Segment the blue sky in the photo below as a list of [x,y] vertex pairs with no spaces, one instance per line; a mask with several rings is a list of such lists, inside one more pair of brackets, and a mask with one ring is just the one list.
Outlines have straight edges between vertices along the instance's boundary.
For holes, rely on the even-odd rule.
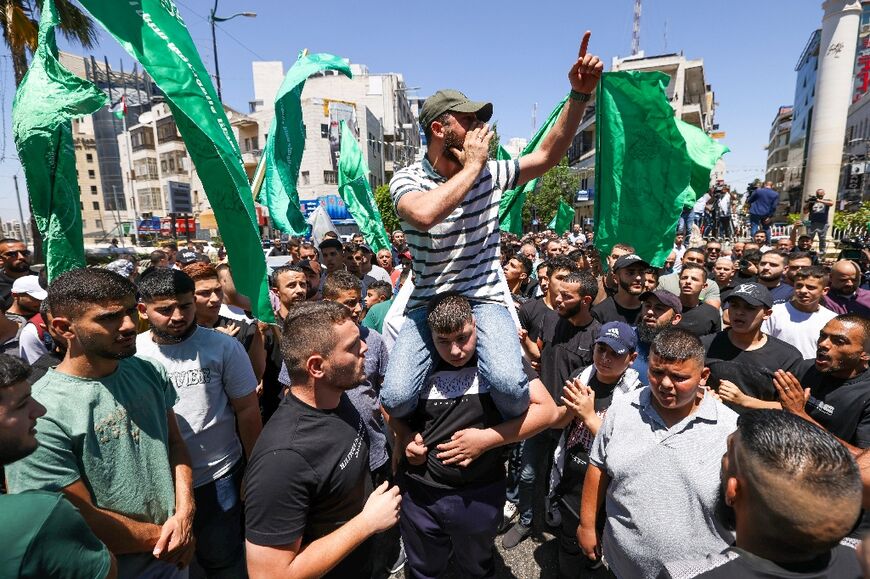
[[[283,60],[287,68],[301,48],[336,54],[367,65],[372,72],[402,72],[409,87],[419,87],[418,95],[425,96],[441,88],[458,88],[474,99],[493,101],[501,138],[530,136],[532,107],[537,103],[539,123],[568,89],[566,74],[576,55],[583,30],[592,30],[590,51],[602,57],[608,70],[612,57],[630,53],[633,0],[538,0],[534,2],[445,0],[434,4],[335,0],[317,3],[270,0],[221,0],[218,17],[242,11],[257,11],[257,18],[238,18],[219,25],[217,36],[224,101],[243,112],[252,98],[251,60]],[[792,103],[795,78],[794,67],[811,32],[821,26],[821,0],[644,0],[640,47],[649,55],[680,51],[690,58],[704,58],[707,82],[713,87],[718,105],[716,121],[726,133],[728,182],[742,189],[752,179],[763,176],[770,124],[779,106]],[[0,58],[0,98],[3,118],[0,131],[0,218],[17,219],[12,176],[17,173],[23,189],[24,181],[11,137],[11,106],[14,85],[9,58]],[[210,0],[175,0],[208,69],[214,71],[210,27],[206,18],[213,4]],[[100,45],[92,52],[100,61],[105,54],[114,68],[123,57],[125,70],[130,70],[132,61],[110,36],[101,33]],[[61,49],[82,52],[60,40]]]

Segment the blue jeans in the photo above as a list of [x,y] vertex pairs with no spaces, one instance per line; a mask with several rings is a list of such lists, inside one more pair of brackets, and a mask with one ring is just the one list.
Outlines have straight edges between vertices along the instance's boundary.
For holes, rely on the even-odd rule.
[[691,220],[693,212],[691,207],[684,207],[681,213],[679,218],[676,233],[683,233],[687,236],[691,234]]
[[754,237],[755,233],[762,228],[766,236],[766,243],[770,243],[771,233],[771,229],[769,225],[765,226],[761,223],[765,216],[755,215],[750,214],[750,221],[751,227],[750,236]]
[[243,516],[243,506],[240,500],[240,489],[244,471],[241,459],[227,474],[213,482],[194,489],[196,511],[194,516],[193,529],[196,540],[196,560],[209,578],[243,578],[247,576],[244,553]]
[[519,505],[519,483],[522,466],[522,449],[523,441],[512,445],[509,453],[507,467],[507,481],[506,496],[507,502],[511,502],[515,505]]
[[519,478],[519,501],[518,508],[520,512],[519,522],[526,527],[530,527],[533,519],[534,489],[536,480],[541,480],[546,486],[548,482],[546,475],[549,458],[548,454],[555,448],[555,440],[549,431],[544,431],[522,442],[522,466]]
[[[477,332],[478,378],[488,383],[492,400],[505,419],[517,417],[525,412],[529,405],[529,394],[528,381],[522,365],[522,357],[516,327],[510,314],[505,306],[496,304],[471,302]],[[427,312],[425,307],[410,311],[396,339],[390,358],[380,396],[382,405],[393,417],[406,417],[416,409],[420,392],[429,376],[437,355],[426,318]]]

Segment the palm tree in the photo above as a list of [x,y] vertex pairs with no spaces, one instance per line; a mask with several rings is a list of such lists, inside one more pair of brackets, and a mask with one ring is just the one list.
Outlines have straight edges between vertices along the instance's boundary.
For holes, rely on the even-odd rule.
[[[28,68],[27,52],[33,53],[36,47],[38,30],[38,18],[42,2],[29,0],[0,0],[0,28],[2,28],[3,38],[11,54],[16,87],[21,83]],[[69,0],[54,0],[60,22],[58,28],[66,39],[77,43],[86,49],[93,48],[98,36],[97,29],[92,19],[83,11]],[[34,261],[38,263],[43,261],[42,248],[42,238],[31,215],[31,229],[34,240]]]

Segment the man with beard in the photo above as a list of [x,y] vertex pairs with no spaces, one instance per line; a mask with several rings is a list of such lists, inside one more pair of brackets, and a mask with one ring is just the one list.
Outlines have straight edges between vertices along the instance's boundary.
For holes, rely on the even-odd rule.
[[789,285],[793,287],[794,285],[794,276],[800,269],[810,267],[814,265],[811,255],[805,252],[793,251],[788,254],[787,267],[784,276],[784,281]]
[[720,241],[710,239],[705,246],[705,262],[704,266],[708,271],[712,271],[714,265],[717,259],[721,256],[722,246]]
[[391,238],[391,252],[394,266],[399,266],[401,262],[400,255],[408,251],[405,234],[400,228],[393,231]]
[[[679,272],[685,264],[692,263],[704,267],[706,266],[706,254],[704,248],[689,248],[685,252],[678,268],[674,267],[674,273],[659,277],[658,289],[668,290],[675,295],[679,295],[680,291]],[[717,308],[721,307],[721,299],[718,285],[711,279],[707,279],[700,295],[700,300],[705,303]]]
[[11,296],[12,296],[11,306],[6,311],[6,317],[25,325],[29,319],[38,313],[41,302],[45,299],[47,292],[39,284],[38,276],[34,275],[28,275],[16,279],[12,286]]
[[619,257],[613,266],[618,285],[616,294],[609,297],[592,308],[592,316],[601,323],[606,323],[612,321],[621,321],[635,327],[640,310],[640,296],[644,291],[644,274],[650,265],[634,253]]
[[831,272],[831,289],[825,297],[823,304],[829,309],[839,314],[846,313],[853,313],[858,314],[866,318],[870,318],[870,290],[859,287],[862,279],[862,274],[860,266],[852,260],[839,260],[833,266]]
[[728,438],[727,450],[721,461],[721,487],[718,512],[720,520],[736,531],[736,543],[723,551],[707,554],[706,559],[666,563],[666,571],[660,577],[670,579],[783,578],[800,579],[859,579],[863,576],[854,547],[839,542],[848,534],[860,512],[862,489],[858,468],[848,451],[826,432],[788,413],[771,410],[755,410],[742,415],[736,432]]
[[0,265],[2,269],[0,273],[0,301],[8,308],[11,304],[11,289],[15,280],[24,276],[37,275],[37,272],[30,269],[30,260],[31,252],[23,242],[17,239],[9,238],[0,239]]
[[278,321],[283,321],[286,317],[290,308],[297,304],[304,302],[308,296],[309,289],[307,276],[302,267],[291,265],[285,265],[273,270],[271,278],[273,285],[273,290],[279,299],[279,308],[277,313]]
[[740,260],[743,256],[745,246],[745,242],[736,241],[738,242],[734,242],[731,248],[731,258],[735,263]]
[[529,406],[528,381],[520,363],[522,355],[519,341],[503,339],[517,331],[502,288],[498,215],[502,192],[519,186],[543,175],[564,158],[602,73],[603,62],[587,52],[591,32],[584,33],[579,54],[568,72],[570,91],[560,115],[534,152],[513,160],[489,161],[489,146],[494,135],[485,123],[492,117],[492,103],[473,102],[457,90],[442,90],[429,97],[420,109],[420,123],[428,142],[425,159],[395,172],[390,184],[391,196],[413,255],[415,284],[405,309],[407,316],[396,341],[381,400],[387,412],[400,418],[417,408],[417,397],[432,367],[435,354],[431,334],[425,322],[427,302],[437,294],[453,290],[471,301],[478,330],[478,366],[481,377],[489,383],[495,404],[506,418],[520,416]]
[[789,301],[793,293],[794,288],[783,281],[785,271],[789,255],[787,253],[776,250],[771,250],[763,253],[758,267],[757,282],[766,287],[770,293],[774,304],[784,303]]
[[77,507],[95,535],[117,556],[120,577],[154,576],[186,578],[187,572],[178,568],[188,564],[194,553],[192,527],[194,507],[190,459],[173,410],[178,396],[162,365],[135,356],[137,323],[136,288],[128,279],[103,269],[75,269],[62,274],[49,285],[48,298],[54,315],[51,323],[69,345],[63,361],[33,386],[33,397],[48,409],[37,422],[37,439],[40,445],[32,455],[5,467],[10,493],[32,490],[61,491]]
[[[600,558],[602,545],[605,561],[617,577],[627,579],[656,579],[667,561],[697,558],[727,548],[734,536],[717,522],[714,517],[719,489],[719,456],[725,452],[729,435],[736,429],[737,415],[717,402],[705,386],[710,371],[704,366],[704,349],[699,339],[685,330],[675,328],[662,331],[652,342],[649,373],[650,385],[615,400],[608,410],[593,443],[583,487],[578,538],[583,552],[592,560]],[[601,516],[607,516],[603,533],[599,533]]]
[[[27,579],[40,579],[46,577],[73,579],[114,578],[117,572],[115,559],[88,527],[81,515],[59,492],[30,491],[13,495],[0,495],[0,537],[4,545],[4,555],[0,564],[0,576]],[[30,455],[37,447],[38,443],[33,430],[39,417],[44,416],[46,409],[31,396],[30,369],[21,359],[0,353],[0,465],[5,465]]]
[[762,331],[770,336],[780,339],[798,348],[804,359],[813,359],[816,355],[816,346],[820,332],[827,322],[837,315],[819,304],[828,290],[829,276],[821,266],[813,266],[799,270],[795,275],[794,294],[789,302],[773,305],[771,316],[763,324]]
[[707,270],[696,264],[686,264],[680,272],[680,293],[679,298],[682,304],[682,319],[679,326],[701,337],[717,332],[721,329],[720,313],[718,309],[700,301],[699,296],[707,280]]
[[257,444],[246,473],[246,546],[248,573],[251,578],[324,577],[328,578],[367,577],[371,574],[370,537],[395,525],[398,519],[400,498],[398,486],[389,487],[386,482],[372,492],[369,464],[368,438],[362,419],[345,394],[365,380],[365,345],[348,309],[333,301],[299,304],[288,313],[282,340],[282,350],[292,383],[286,398],[265,428]]
[[780,408],[773,383],[774,372],[781,369],[789,371],[795,370],[802,359],[800,351],[790,344],[762,333],[762,325],[772,312],[772,297],[765,287],[759,284],[740,284],[729,297],[727,301],[731,326],[721,332],[704,337],[703,342],[707,351],[706,363],[710,371],[709,385],[727,405],[738,411],[748,408]]
[[194,299],[195,283],[187,274],[179,270],[163,269],[152,273],[141,282],[139,312],[150,323],[151,329],[137,337],[137,349],[139,354],[161,362],[180,396],[173,410],[180,419],[181,432],[191,457],[196,511],[193,522],[197,561],[209,576],[225,573],[237,576],[243,575],[245,570],[242,528],[242,504],[239,496],[243,471],[243,455],[250,457],[262,427],[256,390],[257,381],[243,349],[236,339],[196,324]]
[[682,319],[682,304],[678,297],[664,289],[642,293],[641,319],[636,330],[638,338],[637,355],[631,366],[638,372],[639,379],[643,385],[649,385],[648,370],[648,363],[650,347],[655,337],[666,328],[677,326]]
[[818,252],[813,250],[813,238],[807,235],[802,235],[798,237],[797,242],[796,250],[802,252],[808,253],[811,257],[814,265],[818,264],[819,259]]
[[599,292],[599,300],[593,305],[596,305],[605,299],[616,294],[619,286],[616,274],[614,267],[617,260],[622,256],[636,253],[634,247],[630,245],[621,243],[616,243],[611,249],[606,258],[607,266],[607,272],[601,278],[600,286],[603,291]]

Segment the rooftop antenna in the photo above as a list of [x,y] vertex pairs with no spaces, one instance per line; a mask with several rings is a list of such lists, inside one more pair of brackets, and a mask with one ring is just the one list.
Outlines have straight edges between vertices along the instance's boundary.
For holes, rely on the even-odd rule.
[[640,23],[642,11],[642,0],[635,0],[633,20],[632,43],[631,55],[634,56],[638,55],[640,48]]
[[531,133],[532,137],[531,136],[532,139],[537,129],[537,110],[538,104],[539,103],[535,102],[533,107],[532,116],[532,129]]
[[667,19],[665,20],[664,29],[664,53],[667,54],[668,50],[668,27],[669,23]]

